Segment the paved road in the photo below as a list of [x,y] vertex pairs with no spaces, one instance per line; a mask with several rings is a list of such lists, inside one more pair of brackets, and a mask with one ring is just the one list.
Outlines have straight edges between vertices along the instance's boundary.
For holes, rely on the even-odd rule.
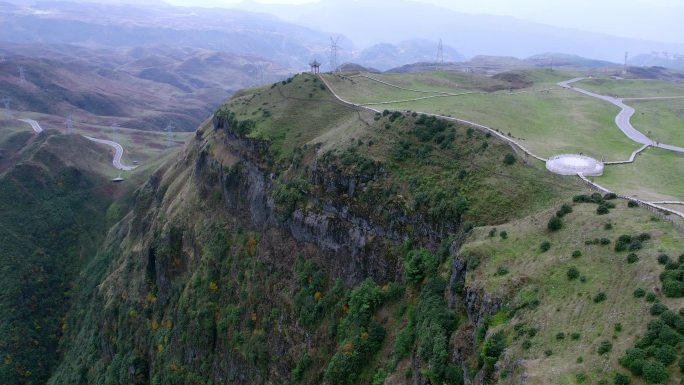
[[112,163],[115,168],[119,170],[125,171],[129,171],[134,170],[138,166],[127,166],[122,163],[121,160],[124,150],[122,146],[118,143],[113,141],[95,138],[83,135],[85,138],[94,142],[107,145],[115,149],[115,154]]
[[[100,139],[89,137],[84,135],[84,137],[92,141],[110,146],[115,149],[115,154],[112,163],[115,168],[119,170],[126,171],[130,171],[138,167],[136,166],[127,166],[122,163],[121,160],[124,151],[122,146],[118,143],[112,141]],[[41,133],[43,130],[39,123],[37,121],[30,119],[17,119],[23,122],[30,124],[35,133]]]
[[42,128],[37,121],[30,119],[17,119],[20,121],[30,124],[35,133],[39,134],[40,133],[44,130]]
[[587,78],[581,77],[558,83],[561,87],[574,90],[583,94],[606,101],[620,108],[620,113],[615,117],[615,122],[618,127],[627,137],[636,142],[641,144],[654,146],[672,151],[684,153],[684,148],[667,144],[657,143],[633,127],[631,123],[631,117],[635,114],[635,109],[625,104],[622,99],[598,94],[570,85]]

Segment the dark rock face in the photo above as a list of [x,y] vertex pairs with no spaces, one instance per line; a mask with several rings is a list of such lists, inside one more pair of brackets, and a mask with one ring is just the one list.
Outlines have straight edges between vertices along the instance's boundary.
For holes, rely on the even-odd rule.
[[[266,145],[229,134],[225,144],[234,151],[241,154],[241,162],[229,170],[222,169],[216,162],[208,161],[207,167],[212,170],[210,174],[219,176],[225,204],[235,214],[249,220],[252,226],[262,230],[270,228],[285,232],[298,242],[314,245],[321,250],[324,262],[333,275],[341,278],[346,285],[355,285],[370,276],[377,282],[387,282],[401,279],[402,269],[401,261],[384,256],[387,245],[398,244],[410,237],[403,231],[408,225],[414,229],[413,237],[418,236],[423,242],[435,244],[449,233],[460,233],[456,223],[439,229],[419,216],[410,216],[400,208],[389,208],[391,221],[378,223],[366,215],[358,214],[350,201],[368,181],[383,177],[384,170],[374,173],[347,174],[333,163],[320,161],[313,162],[308,171],[309,180],[324,196],[306,196],[307,200],[314,209],[297,209],[289,216],[285,217],[279,210],[272,197],[274,186],[273,176],[261,168],[264,159],[253,154],[268,152]],[[447,303],[452,309],[462,307],[470,318],[468,324],[456,331],[452,337],[452,361],[466,368],[466,362],[476,351],[474,333],[486,317],[497,312],[502,307],[502,299],[493,297],[478,287],[466,287],[467,262],[458,254],[465,237],[461,235],[452,242],[449,252],[453,259],[446,297]],[[414,353],[411,363],[413,374],[411,383],[417,385],[428,385],[429,381],[421,375],[421,360]],[[476,384],[482,383],[482,375],[476,375],[474,379],[466,381]],[[335,201],[331,196],[346,196]]]

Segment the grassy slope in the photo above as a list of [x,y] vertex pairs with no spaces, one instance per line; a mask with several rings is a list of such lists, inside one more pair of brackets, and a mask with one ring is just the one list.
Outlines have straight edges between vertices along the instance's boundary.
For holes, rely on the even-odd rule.
[[601,94],[610,95],[615,95],[621,98],[648,97],[679,96],[684,96],[684,84],[657,80],[618,80],[599,78],[593,79],[586,79],[576,83],[578,87]]
[[636,100],[626,102],[637,110],[632,120],[634,127],[638,129],[651,138],[659,142],[684,147],[684,99],[673,99],[669,100]]
[[650,148],[637,157],[636,161],[632,164],[609,166],[605,168],[603,176],[593,179],[605,187],[627,195],[635,195],[642,199],[653,200],[684,200],[684,180],[681,171],[684,166],[684,155],[661,149]]
[[[549,233],[545,226],[556,208],[495,228],[499,231],[507,231],[508,239],[502,240],[498,234],[489,238],[490,227],[478,228],[462,249],[462,255],[478,255],[482,262],[474,272],[468,273],[467,285],[485,286],[486,291],[495,295],[507,295],[513,298],[513,303],[522,299],[537,298],[541,303],[535,310],[520,310],[510,322],[495,327],[505,330],[514,335],[512,325],[522,323],[540,330],[531,340],[532,346],[528,351],[520,347],[525,337],[514,340],[510,337],[505,360],[509,363],[522,358],[529,376],[527,384],[577,384],[576,374],[585,373],[588,383],[595,383],[604,378],[612,382],[613,368],[619,368],[617,361],[626,348],[632,347],[634,340],[645,332],[645,323],[652,318],[648,313],[649,303],[632,297],[632,292],[640,287],[648,291],[661,287],[658,277],[663,268],[656,261],[657,255],[664,253],[674,256],[684,253],[684,236],[667,223],[653,220],[647,210],[628,208],[623,200],[609,215],[597,216],[595,204],[575,204],[573,212],[564,218],[564,228],[555,233]],[[613,243],[607,246],[583,244],[585,240],[604,237],[614,242],[620,234],[637,234],[646,231],[654,236],[638,254],[641,260],[635,264],[626,264],[626,253],[613,252]],[[607,339],[613,343],[613,352],[600,357],[596,352],[599,342]],[[570,266],[575,266],[586,279],[585,283],[567,278],[566,273]],[[678,309],[684,305],[684,300],[658,297],[671,308]],[[607,301],[597,304],[591,300],[600,291],[607,293]],[[553,246],[547,253],[540,253],[539,244],[548,239]],[[510,273],[499,277],[495,274],[499,267],[506,267]],[[570,338],[570,333],[578,333],[582,336],[577,341]],[[555,336],[560,332],[566,333],[565,339],[558,341]],[[616,323],[624,325],[620,333],[613,330]],[[576,249],[581,251],[582,257],[573,258],[572,254]],[[606,223],[613,223],[613,230],[603,229]],[[554,353],[547,358],[544,353],[548,348]],[[583,357],[583,364],[576,360]]]
[[336,102],[321,86],[320,82],[309,76],[305,75],[295,81],[274,87],[264,87],[242,96],[235,98],[225,105],[236,112],[238,120],[252,119],[257,123],[256,129],[249,134],[251,138],[269,141],[279,160],[290,157],[294,149],[307,144],[325,143],[328,148],[343,145],[345,140],[357,136],[372,120],[372,114],[359,114],[345,106]]
[[[579,191],[584,188],[574,181],[547,174],[543,169],[543,165],[535,163],[531,166],[516,165],[502,168],[503,153],[511,152],[510,147],[476,130],[469,135],[465,127],[454,127],[455,138],[454,147],[446,149],[431,145],[429,159],[416,159],[398,162],[392,155],[401,140],[410,139],[415,150],[424,145],[421,141],[411,139],[415,118],[407,116],[391,123],[388,116],[376,121],[368,112],[358,112],[336,103],[329,93],[320,89],[319,82],[304,74],[291,83],[273,88],[263,88],[236,98],[226,106],[237,113],[237,119],[253,118],[258,124],[249,137],[270,140],[274,152],[278,154],[277,161],[290,160],[293,149],[302,146],[320,146],[322,152],[332,150],[341,153],[350,148],[363,155],[386,164],[391,173],[390,184],[396,185],[411,199],[416,191],[411,191],[410,185],[422,184],[429,189],[452,188],[467,196],[473,207],[466,217],[476,223],[499,222],[518,214],[531,212],[556,199],[564,190]],[[469,178],[461,180],[456,177],[463,169],[470,174]],[[479,148],[484,141],[491,147],[486,150]],[[540,179],[540,172],[547,180]],[[510,188],[512,182],[517,188]]]
[[[684,248],[682,236],[668,223],[652,222],[649,211],[628,209],[622,201],[620,207],[606,216],[596,216],[594,205],[578,205],[565,221],[567,228],[552,236],[545,231],[547,221],[556,208],[498,227],[509,233],[509,240],[487,237],[490,228],[479,228],[462,251],[478,255],[486,262],[468,278],[471,285],[484,285],[490,293],[503,296],[519,293],[526,297],[535,291],[542,304],[535,310],[518,313],[513,322],[522,322],[541,329],[528,353],[521,348],[522,339],[512,343],[506,359],[512,361],[524,356],[531,383],[576,384],[578,373],[584,373],[592,383],[605,378],[612,381],[612,372],[606,372],[606,366],[617,368],[617,359],[644,329],[649,306],[633,298],[631,294],[636,287],[659,287],[658,274],[661,269],[654,260],[661,251],[677,256]],[[583,106],[577,115],[567,120],[569,127],[575,127],[579,118],[586,118],[584,127],[600,122],[612,131],[602,138],[614,148],[629,149],[635,148],[613,126],[613,113],[585,114],[594,108],[610,108],[572,92],[555,91],[551,96],[544,96],[543,101],[536,95],[524,98],[534,105],[535,117],[519,114],[523,107],[504,111],[508,113],[504,119],[499,113],[509,102],[491,102],[492,96],[470,96],[466,98],[481,98],[481,105],[496,105],[497,113],[491,115],[491,108],[480,108],[477,123],[506,122],[507,118],[555,121],[555,106],[567,103],[571,98],[574,107]],[[677,182],[678,174],[672,171],[681,167],[654,167],[653,162],[666,162],[672,165],[677,164],[679,156],[659,150],[648,150],[634,165],[608,167],[605,177],[597,178],[598,182],[618,191],[643,191],[653,199],[671,199],[680,197],[684,187]],[[658,235],[641,254],[642,260],[636,266],[626,265],[624,253],[617,257],[611,246],[584,246],[584,239],[606,236],[614,241],[621,233],[637,233],[647,231]],[[436,98],[427,101],[390,105],[394,108],[434,111],[447,114],[460,109],[443,106],[447,102],[462,108],[478,109],[476,104],[459,103],[464,97],[449,99]],[[563,148],[575,152],[593,148],[603,154],[606,147],[604,142],[596,142],[597,133],[593,132],[583,139],[582,147]],[[569,282],[565,274],[569,265],[576,265],[587,278],[587,283]],[[610,339],[615,346],[609,358],[598,357],[595,350],[602,339]],[[567,142],[567,135],[560,136],[553,132],[530,129],[536,126],[531,122],[525,129],[532,136],[556,135],[556,141]],[[346,82],[336,81],[351,99],[368,91],[354,90]],[[374,91],[384,86],[365,82],[366,86],[375,90],[367,94],[392,98],[389,86],[383,89],[384,95]],[[609,301],[595,305],[590,298],[600,290],[606,291]],[[546,137],[535,146],[529,141],[523,141],[533,149],[554,144],[554,139]],[[539,244],[548,238],[554,246],[547,254],[539,253]],[[613,325],[618,322],[623,324],[623,331],[613,340]],[[684,301],[665,299],[666,303],[677,310]],[[654,195],[642,185],[659,186],[661,194]],[[505,267],[511,272],[503,276],[495,276],[498,267]],[[574,250],[581,250],[584,256],[575,261],[571,256]],[[555,337],[558,332],[566,332],[566,339],[558,342]],[[581,333],[578,341],[570,341],[570,333]],[[608,222],[614,223],[614,230],[604,230],[603,225]],[[404,86],[422,88],[411,79]],[[643,177],[637,180],[633,174],[635,166]],[[555,353],[547,358],[543,352],[549,348]],[[583,363],[577,362],[578,357],[583,357]],[[557,98],[553,103],[548,98]]]
[[[529,92],[513,95],[502,92],[429,99],[388,105],[390,109],[404,109],[435,113],[457,117],[493,127],[518,139],[532,151],[544,157],[570,152],[580,152],[599,158],[610,160],[622,160],[639,147],[624,136],[614,125],[614,116],[618,112],[616,108],[606,103],[601,103],[569,90],[560,89],[554,85],[559,81],[571,78],[576,74],[557,72],[533,71],[527,76],[536,83],[528,91],[536,91],[549,88],[555,88],[550,92]],[[339,95],[355,102],[353,93],[346,92],[342,87]],[[374,82],[368,86],[375,88],[383,88],[389,93],[393,88]],[[424,79],[421,89],[429,89],[430,84]],[[330,85],[337,90],[336,84],[346,84],[338,81]]]

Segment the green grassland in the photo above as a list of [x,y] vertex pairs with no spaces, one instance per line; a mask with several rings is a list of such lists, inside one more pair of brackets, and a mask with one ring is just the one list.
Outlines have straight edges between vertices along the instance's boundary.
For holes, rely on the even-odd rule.
[[[477,257],[480,265],[467,274],[467,285],[480,286],[493,296],[510,298],[509,310],[521,302],[539,301],[537,305],[516,312],[510,321],[500,324],[501,319],[507,319],[505,311],[493,318],[489,328],[507,331],[509,346],[504,361],[512,362],[521,358],[528,384],[579,384],[577,374],[586,376],[586,383],[598,383],[604,378],[612,382],[614,370],[621,367],[616,360],[645,332],[645,325],[651,318],[649,311],[650,304],[631,295],[636,288],[644,288],[647,292],[661,286],[658,277],[663,268],[656,260],[657,255],[664,253],[675,257],[684,251],[684,240],[681,234],[666,222],[653,220],[651,213],[645,209],[628,208],[625,201],[616,201],[617,207],[607,215],[597,216],[595,204],[573,204],[573,212],[563,217],[563,228],[555,233],[547,230],[547,222],[558,208],[553,208],[529,217],[496,227],[491,237],[491,227],[477,228],[460,253],[467,258]],[[612,249],[616,239],[623,234],[635,235],[646,231],[653,236],[638,253],[639,261],[633,264],[626,263],[626,252],[617,253]],[[539,329],[535,337],[520,336],[514,339],[516,324]],[[684,299],[665,298],[658,293],[658,298],[675,311],[684,306]],[[597,348],[602,340],[609,340],[613,345],[611,354],[597,355]],[[604,237],[612,242],[608,245],[585,245],[585,240]],[[570,280],[567,274],[569,267],[576,267],[583,278]],[[598,292],[605,292],[607,300],[596,304],[592,299]],[[539,251],[542,241],[549,241],[552,247],[546,252]],[[671,370],[671,377],[678,382],[679,370]],[[524,340],[529,340],[532,346],[527,349],[522,347]],[[621,331],[613,330],[617,322],[623,326]],[[508,232],[507,240],[499,236],[502,231]],[[579,250],[581,256],[573,257],[574,250]],[[606,230],[605,224],[612,224],[612,229]],[[564,339],[557,338],[558,333],[564,333]],[[571,337],[572,333],[579,333],[577,338]]]
[[605,187],[625,195],[634,196],[647,200],[675,200],[680,201],[684,200],[684,178],[681,171],[684,167],[684,154],[656,148],[649,148],[637,157],[636,161],[630,164],[606,166],[603,176],[594,178],[595,181]]
[[684,99],[664,99],[660,100],[638,100],[626,101],[630,105],[637,111],[632,119],[633,126],[649,137],[661,143],[665,143],[677,146],[684,147]]
[[568,90],[555,90],[549,93],[529,93],[513,95],[468,95],[451,98],[444,98],[422,101],[393,104],[391,108],[415,110],[460,118],[496,129],[518,140],[533,153],[543,157],[548,157],[565,153],[583,153],[599,159],[614,160],[622,160],[628,157],[638,146],[625,137],[614,125],[613,119],[618,110],[607,104],[601,104]]
[[[580,74],[558,71],[532,70],[517,73],[533,84],[511,95],[507,90],[449,97],[441,97],[375,106],[380,109],[421,111],[455,117],[486,125],[507,134],[538,155],[548,157],[562,153],[581,153],[609,161],[624,160],[640,146],[623,135],[615,125],[614,118],[619,110],[613,106],[570,90],[555,87],[557,82],[569,79]],[[594,179],[599,183],[620,193],[655,200],[682,200],[684,188],[681,176],[681,155],[660,150],[650,150],[639,156],[634,164],[605,167],[605,176]],[[635,100],[628,102],[638,109],[632,123],[644,133],[664,143],[684,145],[681,125],[684,101],[678,99],[645,101]],[[419,74],[384,74],[371,76],[403,87],[432,91],[461,92],[502,85],[503,81],[471,74],[435,72]],[[434,95],[401,90],[363,78],[347,79],[326,75],[331,85],[343,98],[356,103],[405,99]],[[614,94],[637,97],[652,96],[667,96],[684,94],[684,85],[661,81],[589,79],[581,82],[580,86],[602,94]],[[552,87],[551,92],[538,92]]]
[[[570,79],[574,74],[555,71],[531,71],[525,78],[533,81],[535,85],[520,91],[528,91],[520,93],[496,92],[438,98],[391,104],[383,107],[394,110],[411,110],[451,116],[471,121],[491,127],[520,140],[523,145],[542,157],[548,157],[563,153],[583,153],[600,159],[604,158],[609,161],[626,159],[638,146],[627,138],[615,127],[614,118],[619,110],[607,103],[600,103],[570,90],[561,89],[555,86],[558,81]],[[392,92],[392,88],[375,82],[366,84],[374,90],[382,89],[384,93]],[[339,95],[355,103],[355,94],[341,89]],[[538,92],[551,87],[555,87],[551,92]],[[428,82],[423,79],[423,86],[429,87]],[[356,91],[357,95],[366,91]],[[335,84],[330,85],[337,91]],[[385,97],[396,100],[400,98]]]
[[451,124],[432,137],[422,137],[416,126],[420,114],[376,116],[366,111],[357,111],[337,102],[321,85],[320,81],[309,75],[299,75],[290,82],[273,88],[267,87],[248,92],[233,99],[225,107],[235,113],[238,120],[250,119],[256,123],[247,137],[268,141],[276,163],[290,164],[294,153],[300,152],[305,159],[311,159],[315,148],[318,155],[331,151],[337,156],[361,163],[367,158],[381,163],[389,173],[388,177],[374,186],[383,191],[399,190],[410,207],[420,206],[420,200],[427,196],[444,194],[450,198],[461,196],[467,197],[469,208],[464,218],[475,223],[501,222],[521,213],[530,213],[553,201],[565,191],[580,191],[585,189],[578,181],[547,174],[541,163],[524,164],[521,159],[512,166],[502,167],[504,154],[514,152],[509,146],[491,136],[464,126]]
[[4,119],[0,119],[0,142],[4,142],[8,137],[18,132],[26,129],[23,127],[24,123],[14,120]]
[[251,120],[257,124],[248,137],[269,142],[277,160],[289,159],[295,149],[306,144],[311,145],[319,143],[329,148],[342,145],[351,138],[357,137],[373,120],[372,114],[358,112],[332,98],[321,82],[313,76],[303,75],[275,87],[270,86],[252,90],[231,100],[225,107],[236,112],[239,121]]
[[623,79],[619,80],[602,78],[595,78],[593,79],[586,79],[576,83],[576,86],[593,92],[605,95],[612,95],[622,98],[659,97],[676,96],[684,96],[684,84],[657,80],[639,80]]

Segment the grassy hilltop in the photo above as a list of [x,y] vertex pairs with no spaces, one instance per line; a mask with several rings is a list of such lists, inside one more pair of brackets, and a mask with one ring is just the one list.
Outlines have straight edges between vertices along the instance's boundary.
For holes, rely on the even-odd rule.
[[479,130],[408,111],[377,114],[339,103],[317,77],[305,74],[265,87],[240,92],[215,113],[214,119],[201,126],[183,154],[163,165],[135,195],[132,211],[109,232],[108,238],[88,267],[86,281],[78,288],[76,305],[64,320],[66,327],[60,346],[62,358],[49,384],[96,383],[209,383],[230,382],[306,384],[400,384],[415,381],[461,384],[464,376],[479,384],[490,383],[569,384],[679,381],[680,340],[684,331],[679,309],[684,306],[679,257],[684,251],[684,237],[671,225],[648,211],[609,196],[592,195],[577,179],[550,175],[540,163],[519,157],[510,146]]
[[[543,157],[567,153],[581,153],[607,161],[627,160],[632,152],[642,146],[630,140],[615,126],[614,119],[619,109],[610,104],[558,86],[557,82],[588,75],[584,73],[540,69],[508,72],[489,77],[477,74],[454,72],[434,72],[411,74],[350,74],[346,77],[324,75],[336,92],[350,102],[369,105],[377,109],[412,110],[456,117],[491,127],[517,140],[534,153]],[[684,96],[684,84],[662,80],[609,79],[600,75],[580,82],[576,86],[605,95],[618,95],[638,111],[633,118],[634,126],[648,136],[662,143],[681,145],[681,98],[661,99],[657,98]],[[606,167],[605,177],[593,179],[598,183],[623,194],[634,195],[647,200],[684,200],[682,181],[678,171],[684,155],[649,148],[634,164]],[[644,101],[637,98],[656,98]]]

